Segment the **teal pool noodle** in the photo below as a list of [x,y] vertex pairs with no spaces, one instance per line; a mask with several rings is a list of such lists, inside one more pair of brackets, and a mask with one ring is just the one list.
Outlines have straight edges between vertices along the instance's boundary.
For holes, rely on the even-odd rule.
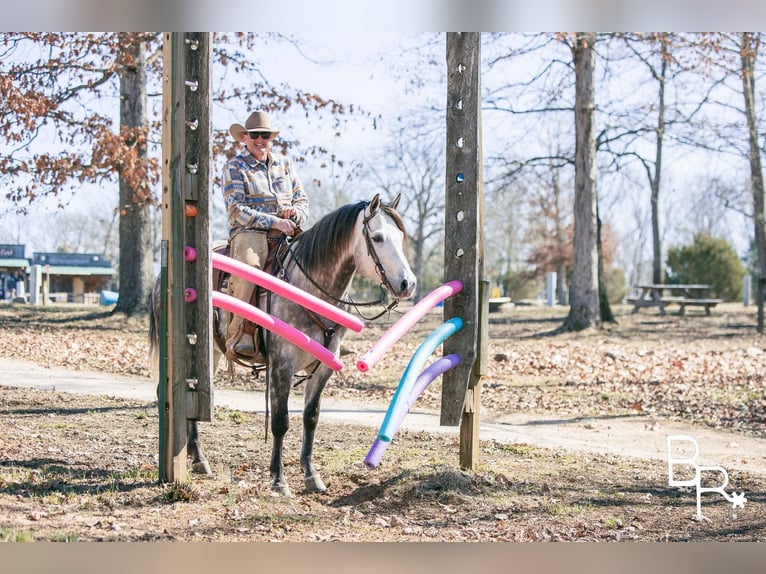
[[399,412],[404,409],[406,415],[407,400],[411,393],[412,388],[424,365],[428,359],[435,351],[438,346],[445,340],[462,328],[463,322],[461,318],[452,318],[437,328],[427,337],[414,354],[403,374],[399,384],[382,423],[378,436],[381,441],[390,442],[393,435],[396,431],[396,421],[403,415]]

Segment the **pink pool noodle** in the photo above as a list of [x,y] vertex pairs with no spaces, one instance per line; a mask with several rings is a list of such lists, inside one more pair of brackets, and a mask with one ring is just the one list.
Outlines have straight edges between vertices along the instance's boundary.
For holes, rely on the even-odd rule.
[[335,371],[341,370],[344,366],[341,360],[326,348],[292,326],[268,314],[257,308],[231,296],[214,290],[212,296],[212,305],[225,309],[242,316],[286,339],[301,349],[310,354]]
[[444,284],[431,292],[422,299],[392,325],[372,347],[357,363],[357,369],[361,372],[368,372],[392,346],[415,324],[431,309],[443,300],[460,292],[463,286],[462,282],[455,280]]
[[[396,432],[404,419],[404,414],[409,411],[419,397],[431,383],[437,377],[460,363],[460,356],[455,354],[450,354],[436,361],[422,372],[418,377],[415,382],[411,392],[406,401],[406,410],[393,423],[394,432]],[[370,469],[377,468],[383,455],[391,443],[391,441],[384,441],[377,436],[364,460],[365,466]]]
[[289,284],[261,270],[217,253],[212,253],[212,260],[213,267],[244,278],[327,318],[335,321],[339,324],[359,333],[364,327],[364,323],[357,317],[319,298]]

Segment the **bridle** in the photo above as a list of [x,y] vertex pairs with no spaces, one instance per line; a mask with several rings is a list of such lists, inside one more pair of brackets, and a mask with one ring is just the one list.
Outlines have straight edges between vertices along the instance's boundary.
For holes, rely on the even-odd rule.
[[386,287],[392,295],[395,291],[393,286],[387,276],[370,236],[370,229],[369,222],[381,213],[381,208],[378,208],[377,210],[364,217],[362,231],[367,247],[368,254],[374,263],[376,272],[381,280],[380,287]]
[[[314,287],[318,289],[322,294],[335,303],[354,307],[357,313],[366,320],[375,320],[398,306],[399,299],[394,297],[392,302],[385,306],[386,290],[393,295],[394,289],[387,276],[370,235],[370,222],[377,216],[381,214],[381,207],[363,216],[362,224],[362,233],[367,247],[367,251],[375,266],[375,270],[381,281],[380,286],[382,295],[378,300],[361,303],[356,302],[351,299],[341,299],[329,293],[307,272],[293,252],[292,247],[293,243],[300,240],[302,236],[298,236],[295,240],[287,243],[287,251],[298,268]],[[373,317],[364,317],[358,307],[370,307],[384,304],[385,308],[378,314]],[[281,268],[277,274],[280,278],[284,279],[286,274],[284,259],[279,262]],[[368,208],[369,202],[364,209]]]

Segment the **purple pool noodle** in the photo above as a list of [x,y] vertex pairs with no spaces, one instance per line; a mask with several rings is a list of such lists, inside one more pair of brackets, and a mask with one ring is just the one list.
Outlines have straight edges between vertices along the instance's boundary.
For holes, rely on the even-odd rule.
[[406,404],[418,375],[422,370],[428,358],[432,356],[438,346],[450,336],[461,329],[463,325],[462,319],[458,317],[453,317],[438,327],[426,338],[413,355],[401,378],[379,430],[378,435],[383,441],[390,441],[394,430],[393,421],[398,420],[406,414],[407,410]]
[[[430,384],[437,377],[460,363],[460,356],[456,354],[450,354],[436,361],[421,372],[414,384],[411,393],[406,402],[406,409],[401,411],[401,416],[396,418],[392,423],[393,430],[391,436],[397,431],[403,420],[406,414],[418,398]],[[365,466],[370,469],[376,468],[379,464],[383,454],[391,443],[380,438],[376,438],[370,450],[364,460]]]
[[414,383],[411,391],[405,402],[405,408],[397,412],[391,421],[390,428],[390,437],[393,439],[394,434],[398,431],[406,415],[419,397],[431,383],[435,379],[446,371],[456,366],[460,363],[460,355],[452,354],[441,358],[422,371]]
[[456,354],[450,354],[439,359],[423,370],[416,380],[410,395],[406,403],[408,411],[419,397],[431,383],[436,378],[448,370],[457,366],[461,360],[460,356]]
[[391,443],[382,440],[377,437],[364,460],[365,466],[369,469],[375,469],[379,464],[383,454]]

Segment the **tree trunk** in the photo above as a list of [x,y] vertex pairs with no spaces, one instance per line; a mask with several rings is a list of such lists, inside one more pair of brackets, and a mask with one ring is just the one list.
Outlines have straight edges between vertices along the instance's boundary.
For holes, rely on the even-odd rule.
[[659,219],[659,201],[662,166],[662,155],[665,125],[665,88],[667,69],[667,44],[664,34],[661,40],[661,58],[660,73],[657,79],[659,83],[658,106],[658,116],[656,136],[655,163],[654,173],[650,180],[651,190],[651,210],[653,241],[653,283],[662,284],[664,279]]
[[[143,181],[143,189],[133,189],[138,184],[131,185],[129,175],[121,170],[119,176],[119,297],[115,311],[130,315],[146,313],[149,309],[148,300],[153,284],[153,257],[151,237],[150,196],[147,192],[149,182]],[[126,52],[126,64],[120,72],[120,129],[137,158],[136,165],[146,161],[147,151],[144,137],[135,135],[145,133],[147,125],[147,110],[145,44],[129,34],[121,34],[121,40]]]
[[602,223],[597,207],[597,242],[598,264],[598,286],[600,314],[602,322],[617,323],[611,308],[609,301],[605,278],[603,258],[602,239]]
[[578,33],[573,50],[576,81],[575,116],[576,145],[575,162],[574,235],[574,259],[571,292],[570,311],[563,327],[568,330],[580,330],[601,324],[598,290],[598,276],[595,143],[595,104],[594,81],[595,54],[594,49],[595,33]]
[[566,264],[564,254],[565,245],[564,231],[562,222],[561,195],[561,189],[559,181],[558,170],[552,168],[553,177],[552,182],[554,197],[554,209],[555,223],[556,245],[558,264],[556,267],[557,274],[556,295],[556,302],[560,305],[568,305],[567,290]]
[[759,38],[751,33],[742,33],[740,53],[741,57],[743,89],[748,132],[750,176],[753,197],[755,238],[758,255],[760,276],[759,287],[757,295],[758,307],[758,333],[764,333],[763,308],[763,281],[766,276],[766,214],[764,210],[764,184],[760,152],[758,144],[758,131],[756,111],[754,69],[759,42]]

